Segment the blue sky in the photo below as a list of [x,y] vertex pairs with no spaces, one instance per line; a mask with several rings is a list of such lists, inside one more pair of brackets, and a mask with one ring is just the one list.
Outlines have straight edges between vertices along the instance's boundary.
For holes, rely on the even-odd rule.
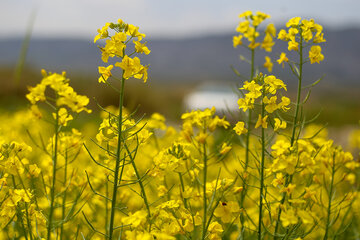
[[69,37],[89,39],[96,35],[96,29],[100,28],[105,22],[115,21],[120,18],[129,23],[140,26],[141,31],[154,38],[164,37],[169,38],[181,38],[193,36],[230,32],[234,30],[238,21],[238,14],[246,10],[266,12],[272,16],[272,21],[280,25],[293,16],[300,16],[306,18],[312,18],[329,28],[354,27],[360,27],[360,0],[303,0],[299,1],[287,0],[155,0],[0,0],[0,38],[8,38],[24,35],[32,10],[36,9],[36,16],[33,33],[33,37],[46,37],[50,38]]

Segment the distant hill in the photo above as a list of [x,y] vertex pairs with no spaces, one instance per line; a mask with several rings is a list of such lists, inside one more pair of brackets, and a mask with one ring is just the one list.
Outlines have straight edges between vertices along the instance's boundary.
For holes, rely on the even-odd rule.
[[[247,64],[239,59],[240,53],[246,56],[247,51],[240,47],[235,50],[232,46],[232,33],[227,35],[209,36],[176,40],[156,39],[148,39],[148,45],[151,50],[151,54],[143,57],[143,63],[150,63],[150,76],[152,81],[160,82],[179,81],[189,82],[202,81],[236,81],[237,78],[230,68],[231,64],[246,75]],[[65,39],[31,39],[26,64],[36,69],[44,68],[51,71],[66,71],[70,74],[75,73],[97,74],[97,66],[103,65],[100,59],[100,52],[92,41]],[[320,77],[325,73],[328,84],[335,85],[360,86],[360,29],[347,29],[349,30],[328,31],[324,33],[328,43],[323,44],[324,61],[321,65],[315,64],[306,66],[307,77]],[[0,40],[0,66],[14,66],[18,58],[21,46],[21,39]],[[271,55],[274,62],[281,52],[287,50],[284,42],[275,46]],[[291,77],[275,63],[274,73],[286,80]],[[260,65],[264,62],[264,51],[256,57]]]

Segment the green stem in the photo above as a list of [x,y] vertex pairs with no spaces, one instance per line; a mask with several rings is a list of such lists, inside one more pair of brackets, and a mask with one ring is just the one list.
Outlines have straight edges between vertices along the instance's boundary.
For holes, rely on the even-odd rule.
[[[292,133],[291,140],[291,148],[294,145],[296,136],[296,131],[298,119],[298,115],[300,107],[300,103],[301,95],[302,84],[303,60],[303,42],[302,31],[300,27],[299,33],[300,37],[299,48],[299,70],[298,81],[297,96],[295,113],[293,123]],[[282,211],[280,207],[279,208],[274,233],[274,240],[278,240],[277,236],[280,224],[280,219]],[[285,187],[287,187],[292,181],[292,175],[286,175]],[[283,193],[282,198],[280,202],[281,205],[284,204],[286,197],[286,193]]]
[[30,240],[33,240],[32,231],[31,221],[29,215],[27,203],[25,203],[26,217],[28,229]]
[[[64,178],[63,183],[64,189],[66,189],[67,175],[68,156],[68,153],[66,149],[65,158],[64,174]],[[65,218],[66,210],[66,205],[67,191],[64,191],[62,206],[62,220],[66,219]],[[64,239],[64,227],[62,223],[60,231],[60,240]]]
[[[249,159],[250,144],[251,126],[252,111],[250,108],[248,114],[247,125],[248,131],[246,135],[245,150],[245,157],[244,172],[246,173],[248,167]],[[252,80],[254,76],[255,60],[255,50],[251,48],[251,64],[250,81]],[[241,229],[240,233],[241,239],[245,239],[245,228],[244,224],[245,220],[243,211],[240,214]],[[245,180],[247,179],[243,179],[243,191],[241,192],[240,209],[244,209],[244,201],[246,194],[246,185]]]
[[328,238],[328,234],[330,226],[331,209],[332,205],[332,199],[334,183],[335,167],[335,152],[333,156],[332,170],[331,181],[329,193],[329,200],[327,210],[327,217],[325,233],[323,240],[327,240]]
[[187,210],[188,208],[187,201],[188,200],[183,197],[183,193],[185,190],[184,182],[182,176],[182,175],[179,171],[178,174],[180,180],[182,192],[181,190],[180,194],[184,202],[184,205]]
[[53,152],[53,170],[52,183],[50,195],[50,209],[48,221],[47,232],[47,239],[50,240],[53,220],[54,207],[55,199],[55,185],[56,181],[57,161],[58,144],[59,124],[59,109],[56,109],[55,128],[55,136]]
[[121,82],[121,87],[119,101],[119,106],[118,127],[118,140],[117,147],[116,160],[114,174],[113,191],[111,205],[110,220],[109,227],[109,231],[108,240],[112,240],[113,236],[114,226],[114,221],[116,205],[116,201],[118,184],[119,171],[121,158],[120,157],[121,153],[121,149],[122,127],[122,122],[123,120],[122,115],[123,109],[122,111],[124,96],[125,79],[122,75]]
[[[28,240],[26,230],[24,225],[23,220],[21,213],[21,209],[20,212],[18,208],[16,208],[16,214],[17,218],[20,222],[21,226],[22,231],[23,229],[23,235],[24,233],[25,240]],[[14,189],[17,189],[16,183],[14,175],[12,175],[12,178]]]
[[203,160],[204,164],[203,173],[203,206],[203,221],[202,223],[203,227],[202,236],[202,240],[204,240],[206,236],[206,226],[207,210],[207,206],[206,191],[207,173],[207,158],[206,149],[206,145],[204,142],[203,147]]
[[147,196],[145,190],[145,188],[141,179],[141,177],[135,163],[135,159],[132,157],[131,153],[126,144],[124,144],[125,147],[127,151],[129,156],[134,170],[137,178],[137,180],[141,189],[142,195],[145,205],[147,209],[148,214],[149,226],[149,232],[151,229],[151,217],[150,206],[148,202]]
[[301,91],[302,85],[302,76],[303,58],[303,40],[301,34],[301,30],[300,33],[300,44],[299,42],[300,48],[299,53],[300,57],[299,70],[298,82],[297,97],[296,108],[293,125],[291,141],[291,146],[293,146],[295,140],[297,124],[299,110],[300,108]]
[[[261,240],[262,234],[262,216],[263,210],[262,212],[263,204],[263,199],[264,179],[264,172],[265,152],[265,131],[263,126],[261,129],[261,142],[262,148],[261,153],[260,172],[260,191],[259,214],[258,233],[258,240]],[[263,120],[265,112],[265,107],[263,102],[262,101],[261,116]],[[265,94],[265,90],[263,90],[263,98]]]
[[[103,200],[105,201],[105,223],[104,221],[105,227],[105,232],[108,237],[109,232],[108,234],[108,230],[109,231],[108,227],[109,209],[108,205],[108,201],[107,199]],[[106,196],[108,199],[109,195],[109,188],[107,180],[105,184],[106,192]]]

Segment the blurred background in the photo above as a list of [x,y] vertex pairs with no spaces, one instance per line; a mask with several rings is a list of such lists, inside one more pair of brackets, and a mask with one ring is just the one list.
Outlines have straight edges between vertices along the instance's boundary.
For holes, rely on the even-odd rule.
[[[43,68],[52,72],[66,71],[75,90],[91,99],[92,109],[97,110],[96,101],[105,106],[118,103],[116,93],[97,82],[98,77],[97,68],[102,65],[100,52],[93,40],[98,31],[106,22],[114,22],[120,18],[129,23],[140,26],[140,32],[145,32],[151,54],[142,58],[142,62],[150,64],[148,84],[137,80],[129,80],[127,84],[126,106],[133,110],[139,105],[142,112],[149,114],[156,111],[161,113],[171,120],[178,119],[182,112],[189,109],[224,102],[219,108],[236,108],[236,97],[232,92],[241,82],[231,68],[235,68],[244,75],[248,75],[249,66],[239,58],[240,54],[247,56],[247,51],[243,48],[233,49],[232,44],[232,36],[236,34],[235,29],[239,21],[238,14],[248,10],[265,12],[273,16],[267,23],[274,22],[278,30],[284,27],[287,20],[293,17],[312,18],[323,26],[327,43],[322,45],[325,60],[321,64],[305,65],[305,84],[310,83],[323,76],[323,80],[314,89],[307,106],[310,115],[322,111],[318,121],[335,127],[356,125],[360,118],[360,0],[306,0],[300,1],[278,0],[261,0],[245,1],[233,0],[219,1],[211,0],[183,1],[150,0],[65,0],[59,1],[15,0],[0,0],[0,109],[4,111],[15,110],[28,104],[25,98],[28,86],[34,85],[41,80],[40,70]],[[278,75],[288,86],[290,96],[294,95],[296,81],[289,73],[289,69],[279,67],[275,61],[282,51],[286,51],[286,46],[278,41],[271,54],[274,65],[273,74]],[[260,67],[264,62],[264,53],[259,53],[256,57]],[[205,99],[219,99],[222,95],[225,99],[212,102]]]

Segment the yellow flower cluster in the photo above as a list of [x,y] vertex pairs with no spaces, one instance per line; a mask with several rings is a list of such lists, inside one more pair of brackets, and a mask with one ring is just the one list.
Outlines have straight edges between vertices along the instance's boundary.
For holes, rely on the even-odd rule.
[[[249,109],[254,109],[255,103],[256,100],[261,98],[262,102],[264,103],[266,112],[271,114],[272,113],[279,109],[285,112],[289,110],[290,99],[284,96],[281,97],[281,102],[277,102],[278,99],[276,95],[277,91],[281,89],[287,90],[285,85],[282,80],[278,79],[275,76],[271,75],[266,77],[261,76],[255,79],[250,82],[246,81],[241,89],[242,90],[246,90],[247,92],[244,97],[238,100],[239,109],[241,109],[245,112]],[[260,114],[255,128],[262,126],[263,128],[267,128],[267,120],[268,116],[261,117]],[[275,122],[275,126],[276,130],[280,127],[281,128],[286,128],[286,122],[281,122],[278,118]],[[240,130],[233,129],[238,132]],[[239,132],[247,133],[243,131]]]
[[[283,29],[278,33],[278,39],[288,42],[288,51],[299,51],[299,45],[302,51],[304,42],[309,42],[311,39],[313,44],[322,43],[327,41],[323,37],[323,28],[320,24],[315,23],[313,19],[308,20],[304,19],[302,21],[300,17],[294,17],[287,22],[286,26],[289,30],[287,31]],[[312,64],[316,62],[319,63],[324,60],[324,56],[322,55],[320,46],[316,45],[317,46],[312,46],[309,52],[309,59]],[[278,61],[280,65],[285,59],[285,55],[282,55]]]
[[1,204],[0,217],[0,229],[3,229],[12,222],[14,218],[20,218],[28,219],[27,224],[38,225],[40,227],[46,226],[46,220],[42,213],[38,208],[33,200],[33,189],[25,189],[23,185],[18,188],[14,188],[13,184],[15,180],[15,176],[24,176],[35,181],[39,176],[41,172],[40,168],[35,164],[31,164],[27,158],[32,151],[31,147],[23,143],[12,142],[8,144],[0,140],[1,145],[0,150],[0,200]]
[[[144,43],[141,42],[146,35],[138,31],[139,28],[133,25],[125,23],[120,19],[115,23],[106,23],[105,26],[98,30],[99,34],[94,37],[94,44],[100,39],[106,39],[106,43],[104,47],[100,47],[102,54],[102,62],[107,63],[109,59],[115,57],[123,59],[121,62],[116,62],[114,67],[120,67],[123,71],[123,78],[126,79],[133,77],[139,79],[143,79],[144,82],[146,82],[148,78],[147,72],[148,66],[142,66],[138,57],[131,58],[130,56],[137,53],[149,55],[150,51],[146,45],[146,42]],[[114,65],[110,65],[106,67],[99,66],[99,70],[100,76],[98,81],[103,83],[107,82],[108,78],[112,76],[111,70],[113,69]],[[129,55],[126,55],[126,52],[128,44],[133,39],[134,49]],[[109,33],[109,29],[116,31],[112,37]]]
[[[261,35],[257,30],[257,27],[265,20],[271,16],[261,12],[257,12],[254,15],[251,11],[247,11],[239,15],[239,18],[244,18],[245,20],[240,22],[236,30],[236,31],[240,33],[238,36],[233,36],[233,45],[235,48],[239,45],[243,44],[242,40],[244,37],[251,43],[247,46],[253,50],[261,44],[255,40]],[[276,30],[273,24],[269,24],[265,31],[265,36],[261,46],[263,48],[267,51],[271,51],[274,44],[273,38],[276,34]]]
[[[239,18],[245,19],[241,21],[236,29],[236,31],[240,33],[239,35],[233,36],[233,47],[236,48],[240,45],[243,45],[243,39],[246,38],[249,43],[247,47],[253,52],[259,46],[267,52],[271,52],[273,47],[275,43],[273,39],[276,35],[276,29],[273,23],[268,24],[263,33],[257,31],[258,27],[262,22],[270,17],[270,15],[258,11],[255,15],[251,11],[247,11],[239,15]],[[265,62],[263,66],[265,68],[270,72],[272,72],[273,63],[271,62],[271,58],[268,56],[265,57]],[[259,35],[265,35],[262,42],[255,41],[261,36]]]
[[[38,102],[44,102],[51,103],[55,104],[56,108],[67,107],[77,114],[83,111],[90,113],[92,112],[86,107],[89,102],[88,97],[81,95],[77,94],[74,90],[69,84],[69,79],[67,79],[65,73],[61,74],[55,73],[48,73],[44,70],[42,70],[43,78],[41,82],[34,87],[29,87],[30,94],[29,92],[26,97],[32,104],[36,104]],[[71,115],[68,115],[65,108],[61,108],[60,113],[62,120],[62,125],[66,125],[67,121],[72,119]],[[53,95],[46,96],[46,91],[48,87],[53,90]]]

